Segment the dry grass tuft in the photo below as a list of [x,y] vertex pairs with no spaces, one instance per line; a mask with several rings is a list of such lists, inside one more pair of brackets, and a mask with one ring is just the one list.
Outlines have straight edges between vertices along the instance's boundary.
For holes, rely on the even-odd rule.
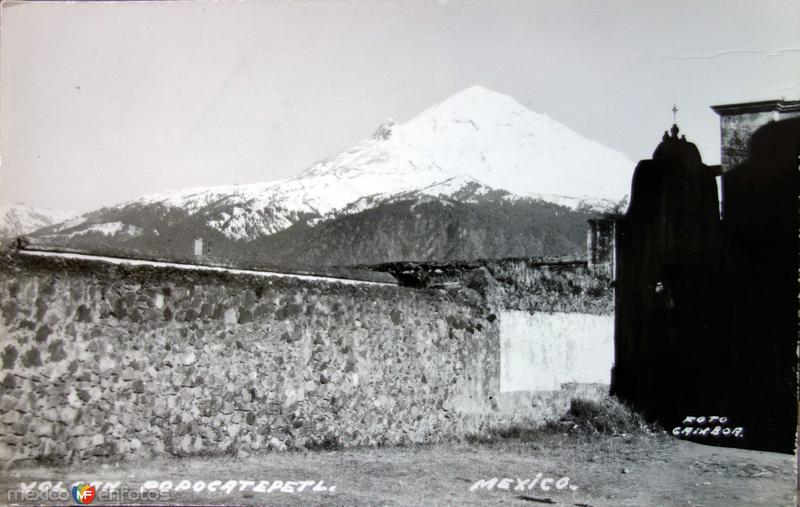
[[524,443],[544,441],[555,435],[573,434],[579,437],[590,437],[594,435],[626,436],[647,435],[652,434],[657,428],[649,426],[640,415],[613,397],[606,397],[599,401],[582,398],[573,398],[570,402],[570,410],[562,417],[539,426],[511,425],[487,428],[480,432],[467,435],[464,439],[469,444],[492,444],[510,440]]
[[571,400],[569,412],[567,418],[577,426],[577,428],[591,433],[597,433],[611,435],[649,433],[650,429],[640,414],[635,412],[611,396],[599,401],[577,398]]

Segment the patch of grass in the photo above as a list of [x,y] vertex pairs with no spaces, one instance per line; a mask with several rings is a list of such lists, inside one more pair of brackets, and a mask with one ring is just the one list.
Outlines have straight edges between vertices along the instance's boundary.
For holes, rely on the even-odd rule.
[[341,442],[338,437],[330,435],[326,435],[320,440],[312,439],[305,443],[305,448],[311,451],[329,451],[340,450],[344,448],[344,446]]
[[562,417],[557,420],[552,420],[540,425],[532,426],[517,424],[487,428],[465,436],[464,441],[471,444],[494,444],[506,441],[513,441],[527,443],[543,441],[555,435],[575,434],[580,437],[588,437],[599,434],[612,436],[623,435],[641,435],[653,433],[657,428],[649,426],[640,415],[613,397],[606,397],[599,401],[582,398],[571,398],[569,411]]
[[608,397],[600,401],[578,398],[571,399],[568,419],[576,425],[577,429],[581,429],[590,433],[598,433],[611,435],[645,433],[649,433],[650,429],[642,417],[625,405],[612,397]]

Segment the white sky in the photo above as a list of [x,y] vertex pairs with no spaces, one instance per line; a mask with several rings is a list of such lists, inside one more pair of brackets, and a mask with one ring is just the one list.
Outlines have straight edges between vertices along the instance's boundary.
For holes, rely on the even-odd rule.
[[154,192],[191,186],[256,182],[286,177],[365,138],[387,117],[402,122],[462,89],[477,84],[511,96],[530,109],[547,114],[585,136],[627,154],[633,161],[648,157],[672,122],[672,102],[679,104],[678,122],[688,139],[697,143],[707,163],[719,163],[719,123],[711,104],[800,96],[800,7],[798,0],[746,2],[732,0],[608,1],[465,0],[259,1],[237,2],[3,3],[0,39],[0,201],[85,211]]

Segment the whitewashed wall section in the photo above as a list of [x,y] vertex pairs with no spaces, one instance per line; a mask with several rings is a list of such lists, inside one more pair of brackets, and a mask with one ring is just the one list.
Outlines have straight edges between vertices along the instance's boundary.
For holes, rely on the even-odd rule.
[[614,355],[613,338],[614,320],[612,315],[596,315],[580,313],[530,313],[522,311],[501,311],[500,315],[501,347],[501,375],[500,392],[531,391],[551,391],[560,389],[562,384],[571,382],[609,384]]

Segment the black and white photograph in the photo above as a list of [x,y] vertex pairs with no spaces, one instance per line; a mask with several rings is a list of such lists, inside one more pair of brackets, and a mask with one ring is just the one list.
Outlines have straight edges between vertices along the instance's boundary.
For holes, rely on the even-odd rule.
[[234,0],[72,1],[7,0],[0,3],[0,505],[231,506],[468,506],[657,507],[798,506],[798,324],[800,314],[800,5],[796,0]]

